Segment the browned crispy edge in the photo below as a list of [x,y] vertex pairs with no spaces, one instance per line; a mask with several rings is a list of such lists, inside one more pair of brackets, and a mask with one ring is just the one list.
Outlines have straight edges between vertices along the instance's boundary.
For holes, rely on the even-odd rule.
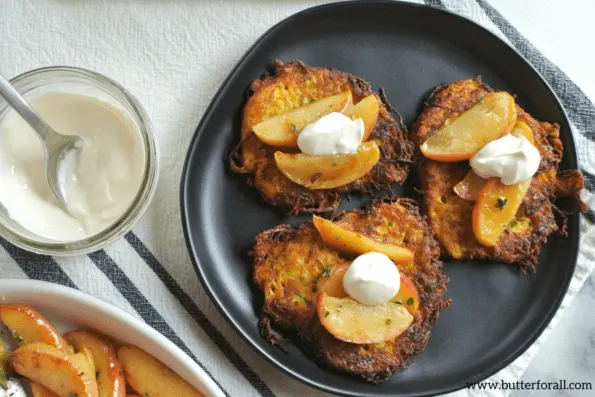
[[[376,126],[370,138],[378,140],[382,142],[380,149],[381,155],[377,164],[365,177],[350,184],[333,189],[321,190],[309,190],[305,188],[296,189],[282,194],[272,200],[261,194],[262,199],[272,205],[280,208],[289,215],[293,216],[302,213],[317,213],[334,212],[339,207],[341,200],[341,195],[351,192],[372,193],[376,191],[389,190],[394,183],[403,183],[408,175],[414,152],[414,144],[408,140],[408,131],[404,124],[403,119],[387,100],[385,92],[381,88],[379,96],[381,109]],[[286,65],[292,65],[300,68],[305,76],[316,70],[325,69],[306,65],[301,60],[295,60],[285,63],[276,59],[275,64],[275,71],[272,75],[267,72],[263,77],[252,82],[246,93],[247,98],[253,95],[260,87],[272,84],[281,68]],[[254,179],[256,175],[244,166],[242,149],[244,142],[250,139],[258,139],[251,135],[241,140],[229,153],[228,159],[232,172],[239,174],[246,175],[246,182],[251,186],[255,186]],[[336,78],[348,82],[351,86],[354,99],[358,101],[369,95],[373,94],[370,83],[354,75],[334,69],[328,69]],[[263,144],[271,156],[276,149]]]
[[[526,241],[512,238],[501,240],[496,247],[487,247],[479,246],[470,256],[459,259],[492,259],[506,263],[519,265],[521,272],[534,271],[542,246],[552,232],[558,231],[562,237],[566,235],[566,213],[558,209],[555,204],[556,197],[573,197],[579,204],[583,212],[587,210],[587,206],[581,201],[579,195],[584,183],[583,177],[579,170],[570,170],[560,171],[559,167],[563,154],[563,146],[560,138],[547,135],[546,143],[550,146],[547,151],[540,149],[542,160],[539,172],[545,168],[554,168],[557,172],[556,177],[551,186],[542,186],[534,182],[526,196],[540,199],[525,199],[521,207],[530,216],[537,220],[538,226]],[[421,194],[425,188],[424,170],[428,163],[434,161],[424,157],[418,147],[423,143],[417,133],[421,122],[425,121],[426,112],[433,107],[441,107],[441,103],[434,101],[440,93],[450,87],[467,80],[462,80],[447,84],[440,84],[429,93],[424,101],[424,108],[413,126],[410,137],[416,146],[414,158],[422,184]],[[483,92],[477,89],[474,96],[465,99],[457,107],[447,109],[454,113],[459,113],[463,112],[475,104],[483,95],[496,91],[482,80],[478,75],[475,80]],[[553,130],[559,130],[559,125],[555,123],[539,122],[517,105],[519,119],[525,121],[532,129]],[[428,201],[424,199],[422,209],[427,212]],[[442,249],[443,256],[447,256],[447,249]],[[435,126],[434,131],[442,125]]]
[[[442,272],[442,263],[439,258],[440,250],[425,217],[420,214],[417,202],[412,199],[393,196],[375,199],[367,204],[360,210],[344,211],[332,218],[339,221],[346,213],[370,214],[377,205],[384,203],[396,203],[407,208],[424,228],[424,251],[426,255],[414,280],[419,292],[420,301],[425,308],[425,316],[418,311],[412,324],[399,338],[397,342],[400,358],[397,365],[373,372],[368,371],[369,362],[349,362],[351,357],[345,354],[344,361],[330,362],[325,355],[324,347],[319,344],[321,324],[314,333],[290,327],[275,314],[275,310],[267,310],[266,303],[262,307],[260,315],[259,328],[262,337],[269,343],[287,353],[288,349],[285,342],[272,327],[276,325],[308,355],[314,358],[320,365],[338,372],[360,377],[367,382],[378,384],[383,382],[409,365],[408,360],[415,355],[422,353],[429,341],[431,333],[430,326],[437,321],[440,312],[448,308],[452,299],[443,297],[449,279]],[[283,242],[291,238],[301,225],[295,228],[287,224],[283,224],[262,232],[256,238],[257,242],[265,240]],[[255,252],[254,264],[264,259]],[[318,318],[314,318],[311,322],[319,322]],[[255,285],[259,286],[258,280],[254,280]],[[337,343],[348,343],[334,340]],[[329,339],[333,336],[324,335]]]

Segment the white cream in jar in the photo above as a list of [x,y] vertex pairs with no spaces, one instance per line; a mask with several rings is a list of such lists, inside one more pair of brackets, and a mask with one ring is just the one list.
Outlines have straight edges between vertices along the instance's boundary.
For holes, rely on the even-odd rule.
[[46,179],[45,155],[42,144],[37,135],[17,113],[11,110],[0,120],[0,201],[12,219],[33,234],[49,240],[64,242],[78,241],[92,236],[106,229],[119,219],[131,205],[141,186],[146,162],[143,140],[136,124],[121,110],[100,99],[79,94],[49,93],[29,101],[33,108],[59,133],[83,136],[83,143],[76,158],[67,159],[62,166],[67,205],[64,209],[51,190]]

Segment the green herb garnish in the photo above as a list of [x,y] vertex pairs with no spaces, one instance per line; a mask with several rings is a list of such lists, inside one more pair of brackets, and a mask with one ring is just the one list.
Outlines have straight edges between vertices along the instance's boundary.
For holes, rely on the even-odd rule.
[[414,303],[414,299],[415,298],[411,297],[407,300],[407,305],[413,305]]
[[516,226],[517,226],[518,222],[515,220],[511,220],[508,226],[512,228]]
[[485,99],[482,97],[479,102],[482,104],[485,102]]
[[16,330],[11,330],[11,331],[13,338],[19,342],[22,342],[24,340],[23,337],[17,334]]
[[390,325],[392,321],[391,319],[386,319],[385,323],[386,325]]
[[508,198],[504,197],[498,197],[496,201],[496,208],[500,209],[501,210],[505,207],[508,201]]
[[394,301],[393,303],[395,304],[402,305],[402,302],[400,301]]
[[68,397],[78,397],[78,394],[74,392],[69,392],[68,395]]
[[324,315],[324,317],[326,317],[331,313],[328,311],[326,311]]
[[292,133],[295,133],[297,129],[296,125],[295,124],[291,124],[291,129]]
[[333,162],[332,165],[332,167],[336,167],[338,165],[337,162]]

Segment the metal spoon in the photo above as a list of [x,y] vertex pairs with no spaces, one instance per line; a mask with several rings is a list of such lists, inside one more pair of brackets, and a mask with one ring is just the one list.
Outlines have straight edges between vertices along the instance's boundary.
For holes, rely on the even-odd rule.
[[59,180],[59,169],[60,163],[67,153],[73,150],[77,150],[80,145],[78,142],[82,142],[82,137],[73,135],[64,135],[57,132],[42,119],[38,115],[27,102],[4,77],[0,75],[0,94],[6,101],[33,129],[37,133],[43,144],[45,152],[46,164],[46,175],[49,186],[59,201],[66,205],[66,197]]

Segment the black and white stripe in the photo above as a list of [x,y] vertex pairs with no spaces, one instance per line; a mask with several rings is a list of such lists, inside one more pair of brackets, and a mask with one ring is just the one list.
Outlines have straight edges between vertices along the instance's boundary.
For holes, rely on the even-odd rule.
[[[227,397],[231,396],[188,348],[174,331],[163,319],[117,265],[104,251],[100,250],[88,256],[112,282],[117,289],[122,293],[145,322],[168,338],[193,359],[214,381]],[[0,237],[0,243],[27,276],[31,279],[47,281],[78,289],[78,288],[53,257],[40,255],[26,251],[9,243]]]

